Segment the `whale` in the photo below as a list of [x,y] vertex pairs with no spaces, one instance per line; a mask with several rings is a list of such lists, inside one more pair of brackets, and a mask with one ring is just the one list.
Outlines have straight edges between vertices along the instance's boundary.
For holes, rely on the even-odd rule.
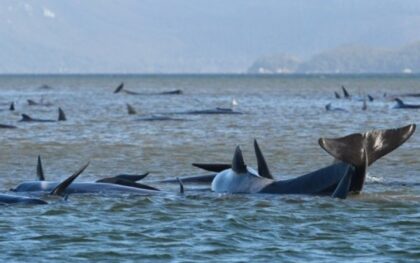
[[20,122],[45,122],[43,123],[49,122],[53,122],[66,121],[66,117],[64,111],[60,108],[58,108],[58,118],[57,120],[47,119],[43,119],[33,118],[26,114],[22,114],[22,119],[18,121]]
[[405,104],[401,99],[397,98],[394,99],[397,103],[398,104],[393,107],[395,109],[420,109],[420,105],[410,104]]
[[257,157],[258,171],[246,165],[240,147],[237,145],[232,161],[231,168],[221,171],[216,175],[211,184],[211,191],[224,194],[254,194],[258,193],[271,194],[296,194],[319,195],[330,195],[331,197],[345,199],[349,191],[352,177],[355,175],[355,169],[351,164],[343,163],[333,164],[315,171],[292,179],[284,180],[275,180],[269,170],[266,162],[256,140],[254,142],[255,152]]
[[187,119],[181,118],[177,118],[169,116],[162,114],[153,114],[151,115],[146,115],[138,117],[135,121],[156,122],[154,121],[188,121]]
[[27,99],[27,102],[29,106],[44,106],[48,107],[53,106],[53,104],[49,102],[44,102],[42,99],[38,102],[35,101],[31,99]]
[[231,115],[240,115],[245,113],[241,112],[235,110],[231,108],[226,108],[218,107],[214,109],[193,110],[192,110],[176,112],[172,112],[164,113],[162,114],[173,115],[220,115],[218,114],[224,115],[222,114]]
[[[137,183],[137,181],[145,178],[149,173],[139,175],[127,174],[120,174],[116,176],[106,177],[93,182],[76,182],[71,185],[65,190],[66,194],[83,193],[131,193],[145,195],[153,194],[160,191],[158,189],[144,184]],[[41,157],[38,155],[37,164],[37,181],[28,181],[20,183],[20,184],[11,190],[14,192],[49,192],[59,184],[59,182],[53,181],[46,181],[44,171],[42,164]]]
[[337,112],[344,112],[348,113],[349,111],[343,108],[337,107],[332,107],[332,105],[333,104],[329,103],[326,105],[325,106],[326,111]]
[[0,124],[0,129],[16,129],[17,127],[13,125],[4,124]]
[[[366,176],[368,166],[372,165],[375,161],[396,149],[408,140],[416,130],[416,124],[412,124],[398,128],[383,130],[373,130],[363,133],[356,133],[337,138],[320,138],[318,142],[322,149],[335,158],[333,164],[315,171],[293,179],[276,181],[269,170],[266,162],[256,140],[254,144],[258,165],[258,172],[245,166],[240,148],[236,149],[232,164],[217,164],[195,163],[193,165],[204,170],[218,173],[214,175],[182,177],[183,182],[204,183],[211,182],[213,191],[224,193],[260,193],[283,194],[300,194],[323,195],[327,194],[334,197],[345,198],[349,193],[356,194],[362,192]],[[174,179],[168,179],[167,182],[175,182]],[[237,159],[241,160],[239,164]]]
[[[139,121],[151,122],[158,121],[185,121],[188,119],[180,118],[176,118],[163,114],[152,114],[150,115],[144,115],[140,116],[136,119],[134,120]],[[127,111],[129,115],[133,115],[137,114],[137,113],[133,106],[129,104],[126,104],[127,108]]]
[[[40,198],[31,197],[13,194],[8,194],[0,193],[0,204],[5,205],[17,204],[32,205],[43,205],[48,204],[48,202]],[[65,191],[72,183],[87,167],[90,163],[87,163],[69,177],[64,180],[49,191],[49,196],[65,196]]]
[[116,94],[122,92],[129,95],[180,95],[183,93],[182,90],[178,89],[168,91],[158,92],[148,92],[150,93],[144,92],[137,92],[124,89],[124,83],[122,83],[114,90],[114,94]]

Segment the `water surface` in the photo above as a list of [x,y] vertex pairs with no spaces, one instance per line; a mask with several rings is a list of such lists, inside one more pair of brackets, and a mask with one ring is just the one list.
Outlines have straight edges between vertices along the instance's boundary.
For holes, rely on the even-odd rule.
[[[78,180],[91,181],[112,174],[150,172],[149,180],[178,176],[207,174],[191,166],[192,162],[230,162],[236,145],[241,145],[247,164],[256,167],[252,139],[257,138],[273,173],[280,179],[290,178],[315,170],[332,162],[332,158],[317,145],[318,137],[336,137],[372,129],[387,129],[420,122],[420,111],[391,109],[394,103],[383,96],[411,92],[420,92],[420,77],[415,75],[379,76],[258,76],[236,75],[145,75],[37,76],[0,76],[0,109],[7,109],[8,102],[15,101],[17,112],[0,111],[0,123],[18,125],[16,130],[0,130],[0,183],[3,193],[22,181],[35,178],[36,156],[42,154],[46,178],[57,180],[67,177],[87,160],[91,161],[90,166]],[[223,262],[266,261],[353,261],[357,262],[416,261],[420,260],[420,138],[417,132],[407,143],[371,166],[363,193],[344,200],[310,196],[238,195],[225,196],[207,192],[190,191],[187,184],[185,195],[179,195],[177,186],[159,186],[169,193],[152,197],[72,195],[67,202],[55,199],[47,206],[2,206],[0,220],[0,258],[4,261],[52,260],[56,262],[103,261],[218,261]],[[188,121],[142,122],[127,114],[125,104],[130,103],[143,115],[165,112],[230,107],[234,98],[238,103],[236,110],[246,113],[242,115],[184,116]],[[122,80],[127,89],[140,92],[159,92],[182,88],[184,94],[176,96],[131,96],[112,92]],[[56,119],[58,105],[66,112],[68,121],[59,123],[17,123],[22,112],[38,118]],[[333,92],[339,90],[344,84],[353,96],[352,101],[335,99]],[[52,107],[27,106],[26,99],[43,100],[53,103]],[[363,112],[360,98],[368,93],[376,99]],[[326,112],[324,106],[331,102],[333,106],[347,109],[350,113]],[[420,104],[420,99],[411,98],[406,101]],[[38,89],[46,83],[53,89]]]

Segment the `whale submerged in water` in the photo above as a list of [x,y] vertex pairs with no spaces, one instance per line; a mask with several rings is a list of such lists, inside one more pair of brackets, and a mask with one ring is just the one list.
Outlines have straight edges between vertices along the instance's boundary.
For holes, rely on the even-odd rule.
[[[48,202],[44,200],[39,198],[29,197],[18,195],[12,194],[0,194],[0,204],[21,204],[34,205],[47,204]],[[50,189],[49,194],[51,196],[64,196],[67,189],[72,183],[87,167],[90,164],[88,163],[83,166],[77,171],[69,177],[60,183],[56,184],[56,186]]]
[[114,90],[114,94],[118,93],[123,92],[130,95],[180,95],[183,93],[182,90],[178,89],[174,90],[159,92],[151,92],[147,93],[143,92],[137,92],[124,89],[124,83],[122,83]]
[[[148,173],[140,175],[121,174],[116,176],[104,178],[96,181],[97,182],[75,182],[65,189],[65,194],[82,193],[133,193],[143,195],[153,194],[160,191],[158,189],[144,184],[136,183],[140,180],[146,177]],[[46,181],[40,156],[38,156],[37,169],[37,173],[38,181],[28,181],[21,183],[11,191],[18,192],[48,192],[55,188],[60,183],[55,181]]]
[[[367,167],[383,156],[394,150],[411,137],[417,127],[413,124],[401,128],[385,130],[374,130],[362,134],[358,133],[335,139],[320,138],[319,145],[336,159],[334,163],[318,170],[289,180],[275,180],[270,171],[256,140],[254,144],[258,165],[258,172],[245,165],[241,149],[237,147],[231,164],[193,164],[207,170],[219,172],[212,178],[211,187],[212,191],[220,193],[241,193],[298,194],[321,195],[329,195],[333,197],[346,198],[349,193],[357,193],[362,190],[367,172]],[[189,181],[194,181],[194,177],[189,177]],[[182,179],[186,181],[187,177]]]
[[47,119],[43,119],[33,118],[26,114],[22,114],[22,119],[18,122],[53,122],[66,121],[66,117],[64,111],[60,108],[58,108],[58,118],[57,120]]

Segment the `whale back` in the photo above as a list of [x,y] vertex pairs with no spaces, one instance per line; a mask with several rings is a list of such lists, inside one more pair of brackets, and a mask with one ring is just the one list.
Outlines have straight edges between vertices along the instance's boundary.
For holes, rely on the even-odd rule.
[[232,168],[223,171],[217,174],[213,180],[211,186],[212,191],[220,193],[256,193],[262,190],[264,187],[273,182],[273,180],[260,176],[256,171],[249,167],[247,167],[244,161],[241,150],[238,145],[235,150],[234,156],[232,162]]

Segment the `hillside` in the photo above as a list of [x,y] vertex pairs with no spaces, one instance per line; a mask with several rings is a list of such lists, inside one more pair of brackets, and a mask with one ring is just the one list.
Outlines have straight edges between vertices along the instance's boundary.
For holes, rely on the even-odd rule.
[[[334,49],[325,51],[297,64],[293,64],[283,58],[286,56],[276,56],[260,58],[255,61],[247,71],[251,73],[403,73],[420,73],[420,42],[419,42],[397,49],[386,49],[363,46],[352,45],[344,46]],[[294,61],[298,61],[296,58]]]

